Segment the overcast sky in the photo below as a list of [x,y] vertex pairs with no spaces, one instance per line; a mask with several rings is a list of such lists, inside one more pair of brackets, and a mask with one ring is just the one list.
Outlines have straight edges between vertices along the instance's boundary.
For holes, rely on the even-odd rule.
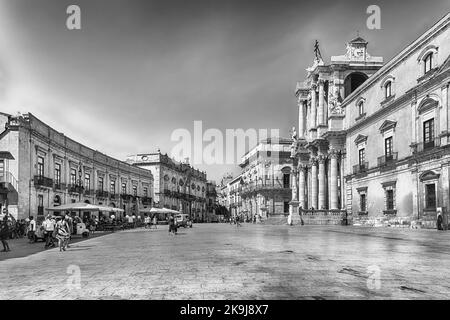
[[[228,128],[276,128],[287,138],[291,127],[296,125],[297,113],[294,92],[296,82],[305,78],[305,68],[312,64],[314,40],[318,38],[324,60],[328,63],[331,55],[345,54],[345,43],[355,37],[357,30],[369,43],[369,54],[383,56],[386,61],[415,39],[449,11],[449,0],[415,1],[315,1],[211,0],[207,1],[187,0],[136,1],[90,0],[0,0],[0,111],[11,113],[30,112],[57,130],[86,145],[120,159],[135,153],[155,152],[158,147],[169,155],[174,144],[170,139],[172,132],[179,127],[193,131],[193,120],[203,120],[203,129],[217,128],[224,132]],[[66,9],[71,3],[81,6],[82,30],[67,30],[66,25]],[[368,30],[366,9],[371,3],[381,6],[381,30]],[[197,166],[208,173],[208,178],[219,180],[223,172],[238,171],[235,166],[204,166]]]

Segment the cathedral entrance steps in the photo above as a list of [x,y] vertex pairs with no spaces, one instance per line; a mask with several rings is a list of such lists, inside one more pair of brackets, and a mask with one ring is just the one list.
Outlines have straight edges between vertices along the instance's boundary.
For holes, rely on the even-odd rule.
[[282,215],[273,215],[275,216],[270,216],[266,219],[262,221],[262,224],[273,225],[284,225],[288,223],[288,216]]

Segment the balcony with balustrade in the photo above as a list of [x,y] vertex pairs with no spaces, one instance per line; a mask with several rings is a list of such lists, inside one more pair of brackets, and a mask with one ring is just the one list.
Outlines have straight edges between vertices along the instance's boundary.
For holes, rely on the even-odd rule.
[[34,182],[34,186],[37,188],[53,188],[53,179],[46,177],[38,175],[36,175],[33,180]]
[[353,166],[353,174],[355,175],[359,175],[366,174],[369,167],[369,163],[367,162],[363,162],[359,164]]
[[109,194],[107,191],[101,190],[96,190],[95,194],[97,198],[108,198]]
[[377,162],[378,160],[378,167],[380,167],[383,171],[386,170],[394,169],[398,159],[398,152],[393,152],[393,153],[381,156],[382,157],[378,157]]
[[68,187],[68,192],[70,193],[79,194],[83,194],[84,192],[84,187],[76,184],[69,184]]
[[421,155],[425,153],[437,150],[441,147],[441,140],[440,138],[436,138],[428,141],[424,141],[419,143],[413,143],[410,145],[413,155]]

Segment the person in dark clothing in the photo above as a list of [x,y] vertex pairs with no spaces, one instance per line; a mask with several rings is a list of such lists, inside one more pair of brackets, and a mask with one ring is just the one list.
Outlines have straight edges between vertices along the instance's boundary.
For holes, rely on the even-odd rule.
[[10,234],[10,229],[8,223],[8,215],[6,214],[0,226],[0,239],[2,243],[4,249],[1,251],[6,252],[11,251],[8,244],[7,240]]
[[170,215],[168,220],[169,228],[169,234],[175,235],[177,231],[176,228],[175,220],[173,215]]

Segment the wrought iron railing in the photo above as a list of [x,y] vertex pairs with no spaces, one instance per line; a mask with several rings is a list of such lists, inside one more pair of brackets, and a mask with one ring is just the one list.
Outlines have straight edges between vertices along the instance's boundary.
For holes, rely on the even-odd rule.
[[398,152],[393,152],[393,153],[379,157],[378,158],[378,166],[384,166],[395,163],[396,160],[397,162],[398,156]]
[[368,166],[369,166],[368,162],[364,162],[353,166],[353,173],[356,174],[364,173],[368,170]]
[[429,141],[424,141],[420,143],[414,143],[409,146],[412,148],[412,153],[415,154],[425,152],[432,150],[441,146],[441,142],[440,138],[436,138]]
[[69,184],[68,189],[69,193],[77,193],[82,194],[84,191],[84,187],[79,185]]
[[38,187],[47,187],[52,188],[53,186],[53,179],[42,176],[37,175],[35,176],[34,177],[34,185]]

